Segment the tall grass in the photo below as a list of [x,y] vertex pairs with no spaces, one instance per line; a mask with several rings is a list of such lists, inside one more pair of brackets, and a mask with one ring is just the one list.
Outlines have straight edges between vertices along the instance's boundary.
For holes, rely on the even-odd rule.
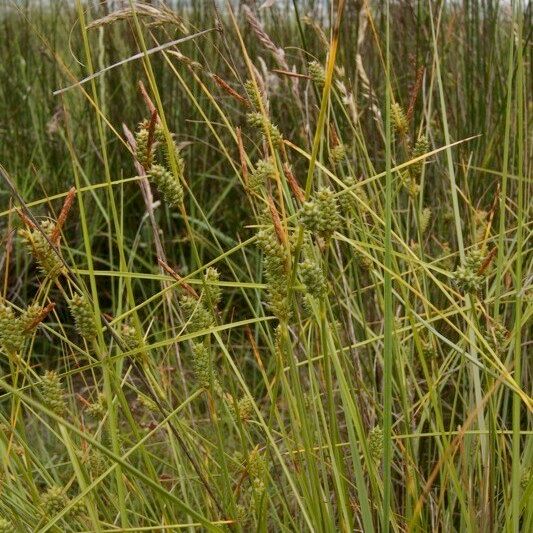
[[0,531],[442,531],[528,531],[533,530],[531,313],[531,80],[531,8],[520,2],[382,3],[279,1],[258,10],[260,2],[123,3],[121,7],[78,2],[1,2],[0,20],[5,38],[0,41],[0,213],[2,288],[0,307]]

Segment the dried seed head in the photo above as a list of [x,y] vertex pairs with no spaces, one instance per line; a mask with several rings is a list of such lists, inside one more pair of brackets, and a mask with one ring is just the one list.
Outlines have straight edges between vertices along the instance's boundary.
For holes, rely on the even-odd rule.
[[76,329],[80,335],[86,339],[92,339],[97,335],[97,331],[93,308],[88,299],[83,295],[75,293],[68,303],[70,310],[75,322]]

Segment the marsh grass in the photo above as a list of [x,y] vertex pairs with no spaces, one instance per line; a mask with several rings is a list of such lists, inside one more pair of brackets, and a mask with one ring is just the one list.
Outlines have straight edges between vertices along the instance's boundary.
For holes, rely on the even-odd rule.
[[[2,3],[0,23],[7,38],[0,41],[2,298],[0,310],[1,375],[0,380],[0,531],[456,531],[528,531],[533,530],[531,328],[531,174],[530,161],[531,11],[521,3],[429,3],[365,5],[346,0],[328,7],[319,2],[278,2],[268,8],[204,2],[126,6],[119,11],[77,3]],[[187,36],[192,39],[170,48],[162,45]]]

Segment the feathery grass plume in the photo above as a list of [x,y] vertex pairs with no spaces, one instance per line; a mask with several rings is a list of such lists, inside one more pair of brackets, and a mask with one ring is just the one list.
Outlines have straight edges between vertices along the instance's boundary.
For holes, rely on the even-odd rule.
[[193,358],[193,369],[197,384],[200,388],[209,389],[212,383],[215,391],[220,392],[221,388],[212,363],[210,350],[202,343],[194,343],[192,348]]
[[253,192],[258,193],[263,190],[269,180],[275,179],[276,170],[273,164],[271,159],[260,159],[256,164],[254,169],[249,177],[249,187]]
[[23,325],[19,317],[15,313],[11,307],[0,302],[0,344],[5,351],[9,354],[14,354],[21,351],[24,343],[25,337],[23,329]]
[[270,137],[274,146],[277,147],[281,147],[283,144],[283,137],[280,131],[277,126],[273,124],[269,118],[258,112],[255,112],[247,114],[247,119],[249,124],[254,127],[262,131],[264,137],[266,138]]
[[317,61],[312,61],[308,63],[308,72],[313,82],[320,86],[325,84],[326,77],[326,73],[324,68],[322,64]]
[[368,450],[371,458],[376,462],[380,462],[383,452],[383,439],[384,437],[382,428],[380,426],[376,426],[371,429],[368,435]]
[[68,300],[68,304],[72,315],[74,319],[77,332],[83,337],[88,340],[94,338],[97,334],[97,330],[95,322],[94,311],[92,306],[88,298],[81,294],[75,293],[74,294],[71,299]]
[[52,279],[57,278],[60,274],[64,272],[64,266],[60,257],[59,257],[57,249],[53,249],[50,243],[43,234],[44,233],[51,241],[55,231],[55,224],[50,220],[44,220],[40,225],[42,232],[38,228],[24,229],[19,229],[19,235],[39,265],[39,270],[46,276]]
[[290,315],[290,306],[288,298],[288,289],[289,283],[287,277],[287,266],[288,256],[285,247],[280,243],[276,234],[273,230],[263,230],[258,233],[257,243],[264,255],[263,260],[263,271],[265,276],[267,287],[267,302],[276,317],[281,321],[285,321],[289,319]]
[[[421,156],[425,154],[429,151],[429,143],[428,138],[424,135],[420,135],[417,140],[413,149],[411,153],[411,158],[414,159]],[[426,161],[427,160],[423,159],[413,164],[409,167],[409,171],[412,177],[415,181],[419,180]]]
[[219,285],[220,273],[216,268],[212,267],[207,267],[205,274],[205,283],[202,301],[213,309],[217,307],[221,300],[222,295],[222,291]]
[[431,221],[431,215],[432,213],[431,208],[427,207],[421,211],[419,222],[420,232],[422,235],[425,234],[428,228]]
[[163,166],[155,163],[148,172],[148,178],[158,189],[169,206],[177,208],[181,206],[184,198],[184,192],[178,177],[177,179],[172,172],[168,170]]
[[0,533],[13,533],[15,530],[14,526],[13,526],[12,522],[2,517],[0,517]]
[[408,119],[402,107],[398,102],[394,102],[391,107],[391,114],[392,122],[396,132],[402,137],[407,135],[409,127]]
[[267,472],[267,466],[263,455],[256,446],[249,454],[247,462],[247,471],[251,481],[253,490],[257,494],[261,494],[265,489],[265,479]]
[[211,327],[214,323],[214,318],[213,313],[206,308],[203,301],[197,299],[189,295],[183,295],[179,301],[185,319],[187,323],[187,329],[191,332],[205,330]]
[[40,383],[40,390],[46,407],[58,416],[63,416],[66,411],[66,402],[60,376],[54,371],[46,371],[42,377]]
[[300,263],[299,272],[303,283],[308,294],[319,300],[326,296],[328,290],[326,281],[323,270],[317,263],[309,259],[306,259]]

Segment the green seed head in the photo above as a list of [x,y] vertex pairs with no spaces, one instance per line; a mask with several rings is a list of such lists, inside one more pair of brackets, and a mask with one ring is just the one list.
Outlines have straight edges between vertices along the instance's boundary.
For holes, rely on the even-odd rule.
[[19,230],[19,234],[28,249],[39,266],[39,270],[46,276],[52,279],[57,278],[60,274],[64,272],[64,266],[58,253],[57,249],[52,248],[51,243],[44,237],[43,232],[50,240],[55,230],[55,224],[49,220],[44,220],[41,224],[42,232],[35,228],[30,230],[26,229]]
[[302,281],[308,294],[318,299],[323,298],[327,293],[327,283],[322,269],[318,264],[313,261],[307,259],[300,264],[300,273]]
[[21,351],[24,343],[25,338],[23,328],[23,323],[20,318],[16,316],[12,308],[0,303],[0,346],[9,354],[14,354]]
[[214,318],[213,313],[206,308],[203,301],[196,300],[193,296],[185,295],[180,298],[180,305],[185,319],[187,323],[187,329],[191,332],[203,330],[210,328],[214,322]]
[[66,411],[66,403],[60,377],[55,371],[46,371],[41,380],[40,387],[41,392],[45,406],[58,416],[63,416]]
[[310,77],[316,84],[320,86],[325,84],[326,74],[324,67],[320,63],[316,61],[311,61],[308,65],[308,72]]
[[392,122],[397,133],[403,136],[407,134],[409,126],[407,118],[403,109],[399,103],[396,102],[391,105],[391,114]]
[[276,170],[271,160],[267,159],[260,159],[256,164],[256,166],[249,178],[249,187],[252,191],[257,193],[261,191],[265,186],[268,181],[275,178]]
[[93,338],[97,335],[97,331],[93,308],[89,300],[83,295],[75,293],[68,303],[71,313],[74,319],[77,332],[83,337],[88,340]]
[[155,163],[150,169],[148,173],[148,178],[158,189],[169,206],[177,208],[182,204],[184,197],[184,192],[181,184],[179,178],[175,177],[173,173],[168,170],[163,166]]
[[16,530],[13,526],[12,522],[4,518],[0,517],[0,533],[12,533]]
[[376,462],[380,461],[383,453],[383,431],[381,427],[375,426],[370,432],[368,436],[368,447],[369,453],[372,459]]

